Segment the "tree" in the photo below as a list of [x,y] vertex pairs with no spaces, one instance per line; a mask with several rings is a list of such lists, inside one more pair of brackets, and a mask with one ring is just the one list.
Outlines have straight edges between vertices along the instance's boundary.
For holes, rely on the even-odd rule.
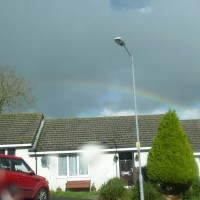
[[34,102],[34,98],[31,93],[33,89],[33,86],[27,81],[21,77],[16,74],[10,67],[6,67],[6,68],[0,65],[0,113],[18,111],[24,108],[26,107],[24,106],[30,105]]
[[189,142],[185,133],[183,130],[178,117],[175,111],[169,110],[164,116],[161,120],[159,124],[157,134],[153,141],[152,147],[149,153],[147,165],[147,174],[148,178],[152,180],[161,184],[165,192],[178,193],[182,192],[183,188],[187,188],[198,176],[198,167],[194,157],[193,152],[190,146]]

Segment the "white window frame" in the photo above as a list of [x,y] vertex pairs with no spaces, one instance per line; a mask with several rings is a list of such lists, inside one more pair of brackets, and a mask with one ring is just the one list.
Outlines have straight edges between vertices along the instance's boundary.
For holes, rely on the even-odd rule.
[[[78,177],[88,177],[89,175],[89,167],[87,163],[87,174],[81,175],[79,174],[80,170],[79,168],[80,166],[79,159],[80,161],[80,156],[76,154],[69,154],[65,155],[59,155],[57,158],[57,177],[59,178],[63,178],[70,177],[68,178]],[[68,175],[70,174],[69,171],[70,173],[69,168],[69,157],[71,156],[74,155],[76,156],[77,170],[77,174],[73,176]],[[67,160],[66,168],[67,166],[67,175],[59,175],[59,157],[61,157],[63,156],[67,157],[66,161]]]

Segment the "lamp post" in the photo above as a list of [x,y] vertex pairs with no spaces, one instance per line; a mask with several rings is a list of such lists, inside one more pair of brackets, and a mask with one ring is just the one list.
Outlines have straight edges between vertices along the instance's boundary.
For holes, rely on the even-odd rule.
[[141,165],[140,147],[140,141],[138,125],[138,121],[137,106],[136,98],[135,81],[135,74],[134,69],[133,56],[129,51],[126,46],[125,43],[121,37],[117,37],[113,39],[117,44],[125,48],[126,52],[127,52],[131,59],[132,74],[133,84],[134,100],[135,114],[136,130],[137,140],[136,145],[138,153],[139,161],[139,182],[140,196],[140,200],[144,200],[144,194],[143,183],[143,179]]

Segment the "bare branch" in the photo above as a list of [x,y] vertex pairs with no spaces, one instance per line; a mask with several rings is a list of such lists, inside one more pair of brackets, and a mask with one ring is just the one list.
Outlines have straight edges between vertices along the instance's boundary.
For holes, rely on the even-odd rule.
[[21,77],[19,76],[9,67],[4,68],[3,66],[0,66],[0,113],[7,112],[19,111],[23,109],[27,106],[31,106],[34,102],[34,98],[32,94],[32,92],[34,88],[30,83]]

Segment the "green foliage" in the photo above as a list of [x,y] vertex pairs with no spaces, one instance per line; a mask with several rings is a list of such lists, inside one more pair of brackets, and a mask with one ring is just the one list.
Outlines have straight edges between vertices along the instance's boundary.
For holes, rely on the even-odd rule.
[[28,81],[16,74],[14,70],[7,66],[1,66],[0,64],[0,114],[2,113],[6,113],[16,111],[14,112],[19,111],[18,112],[27,106],[33,105],[35,97],[31,94],[34,88],[32,84]]
[[[155,184],[148,182],[144,182],[144,199],[147,200],[160,200],[162,195],[161,194],[158,190],[158,189]],[[139,188],[140,187],[136,186],[132,189],[131,200],[140,200],[140,197]]]
[[58,192],[62,192],[62,191],[61,187],[59,187],[55,190]]
[[149,182],[146,182],[144,185],[144,199],[147,200],[160,200],[161,198],[161,194],[156,187],[157,186]]
[[138,186],[134,186],[131,191],[130,195],[128,196],[130,196],[130,200],[140,200],[140,197],[139,190]]
[[164,192],[175,192],[181,187],[185,186],[189,186],[198,176],[198,167],[194,157],[193,152],[191,148],[186,135],[182,128],[181,123],[180,125],[179,119],[175,111],[169,110],[162,119],[159,124],[157,134],[153,141],[152,148],[149,153],[147,165],[147,174],[148,178],[156,182],[161,183],[162,186],[164,186]]
[[200,199],[200,178],[198,177],[192,184],[190,188],[183,194],[183,199],[185,200],[189,200]]
[[119,200],[124,199],[126,191],[125,186],[124,188],[125,184],[124,180],[116,177],[111,179],[107,182],[108,183],[103,184],[100,189],[99,199],[102,200]]

